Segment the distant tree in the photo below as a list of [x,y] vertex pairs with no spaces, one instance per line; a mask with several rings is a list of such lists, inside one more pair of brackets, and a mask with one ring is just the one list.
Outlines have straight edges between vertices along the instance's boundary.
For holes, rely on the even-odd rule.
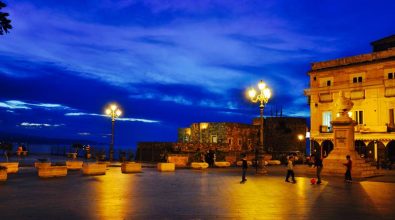
[[11,22],[12,21],[7,18],[9,15],[9,13],[3,12],[1,10],[2,8],[6,7],[6,4],[1,1],[0,0],[0,35],[2,35],[8,33],[9,33],[9,29],[12,29]]

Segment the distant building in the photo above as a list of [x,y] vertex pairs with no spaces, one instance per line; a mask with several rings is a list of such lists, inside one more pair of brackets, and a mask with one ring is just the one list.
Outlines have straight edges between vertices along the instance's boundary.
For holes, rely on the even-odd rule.
[[395,161],[395,127],[394,120],[395,98],[395,35],[370,43],[374,49],[372,53],[365,54],[326,61],[313,63],[311,69],[308,73],[310,77],[310,88],[305,90],[305,94],[308,98],[311,112],[311,138],[313,148],[319,149],[322,147],[325,153],[329,153],[333,146],[333,138],[331,122],[336,116],[337,113],[334,101],[338,98],[340,91],[343,91],[346,97],[351,99],[354,104],[353,108],[349,113],[356,122],[355,131],[355,147],[361,155],[371,159],[390,160]]
[[217,122],[205,122],[203,123],[194,123],[188,128],[180,128],[178,142],[181,143],[190,143],[195,144],[196,148],[202,145],[211,145],[215,147],[220,146],[226,146],[226,151],[252,151],[254,143],[257,143],[257,133],[258,135],[257,127],[253,125],[239,123]]
[[[304,155],[306,151],[306,137],[307,126],[305,118],[287,117],[269,117],[265,118],[264,125],[264,140],[266,148],[269,152],[273,153],[293,151],[298,151]],[[255,118],[253,124],[259,126],[260,122],[259,118]]]
[[[198,151],[206,152],[210,150],[219,151],[227,155],[238,155],[241,153],[254,153],[255,147],[259,147],[260,121],[259,119],[254,119],[253,124],[234,123],[226,122],[209,122],[193,123],[190,127],[178,129],[178,142],[144,142],[138,143],[137,159],[152,161],[156,161],[164,152],[185,154],[188,153],[194,153]],[[307,126],[304,118],[280,117],[269,117],[265,118],[264,131],[264,140],[266,148],[271,153],[298,151],[305,154],[305,142],[304,138]],[[297,135],[302,135],[303,139],[299,140]]]

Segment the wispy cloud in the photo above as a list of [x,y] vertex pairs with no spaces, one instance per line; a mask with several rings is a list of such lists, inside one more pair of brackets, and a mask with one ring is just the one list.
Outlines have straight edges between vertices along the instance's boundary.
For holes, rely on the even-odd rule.
[[[145,119],[137,118],[129,118],[121,117],[116,119],[116,120],[121,121],[137,122],[152,123],[160,123],[160,121],[154,120]],[[106,117],[110,117],[108,116],[103,114],[91,113],[77,112],[74,112],[70,113],[66,113],[65,116],[91,116]]]
[[56,124],[40,123],[33,123],[27,122],[23,122],[19,124],[21,125],[19,126],[28,127],[57,127],[64,126],[64,124]]
[[45,103],[30,103],[22,101],[16,100],[10,100],[6,101],[0,102],[0,108],[15,109],[30,109],[35,108],[54,109],[63,109],[61,110],[71,109],[70,107],[59,104]]
[[83,136],[88,136],[92,134],[88,132],[87,132],[79,132],[78,135]]

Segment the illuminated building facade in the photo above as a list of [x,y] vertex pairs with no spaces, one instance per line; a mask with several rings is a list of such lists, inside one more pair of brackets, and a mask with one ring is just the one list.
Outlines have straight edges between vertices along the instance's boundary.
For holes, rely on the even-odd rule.
[[313,63],[311,69],[308,73],[310,77],[310,88],[305,90],[305,94],[308,98],[308,102],[310,106],[311,118],[311,144],[312,148],[318,150],[322,149],[324,154],[328,154],[333,147],[333,136],[331,122],[336,116],[336,108],[335,103],[341,90],[354,104],[349,114],[356,121],[355,132],[355,148],[361,155],[372,160],[389,161],[395,161],[395,129],[394,120],[395,98],[395,35],[370,43],[374,49],[372,53],[365,54],[326,61]]

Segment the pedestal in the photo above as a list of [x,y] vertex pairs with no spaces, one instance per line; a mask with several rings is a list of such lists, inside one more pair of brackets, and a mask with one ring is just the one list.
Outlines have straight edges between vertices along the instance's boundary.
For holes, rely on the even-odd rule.
[[331,123],[333,127],[333,131],[334,149],[330,152],[328,157],[323,160],[323,164],[324,166],[322,172],[323,175],[329,175],[344,176],[346,169],[346,167],[342,164],[346,163],[346,156],[350,155],[352,162],[352,177],[360,178],[361,177],[369,177],[373,176],[382,175],[382,171],[376,169],[376,167],[371,165],[361,158],[355,150],[354,134],[354,130],[355,122],[351,118],[346,115],[341,115],[343,116],[337,118],[333,121]]

